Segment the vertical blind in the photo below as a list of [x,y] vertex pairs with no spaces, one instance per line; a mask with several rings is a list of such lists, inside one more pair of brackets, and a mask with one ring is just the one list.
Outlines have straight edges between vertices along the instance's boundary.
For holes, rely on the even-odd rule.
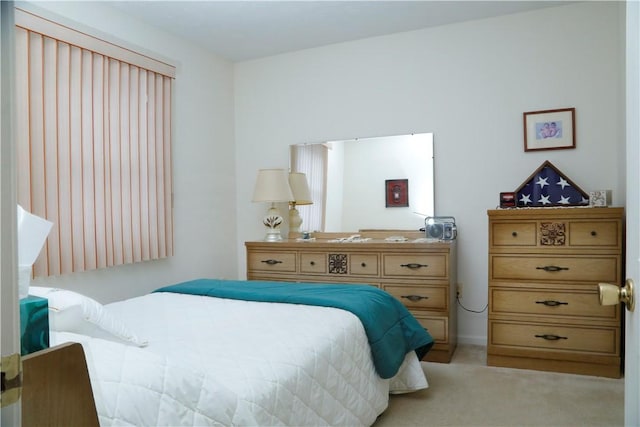
[[291,164],[292,172],[302,172],[306,174],[311,197],[313,204],[297,206],[302,219],[303,229],[311,231],[315,231],[324,230],[325,220],[326,190],[328,154],[328,147],[324,144],[302,144],[290,146]]
[[16,8],[16,75],[18,171],[18,202],[24,209],[53,222],[54,226],[34,267],[34,276],[57,275],[173,256],[171,153],[171,111],[172,83],[176,72],[171,66]]

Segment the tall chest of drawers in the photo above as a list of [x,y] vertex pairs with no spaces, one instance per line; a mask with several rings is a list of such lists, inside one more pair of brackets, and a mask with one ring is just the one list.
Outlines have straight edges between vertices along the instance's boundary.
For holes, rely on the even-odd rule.
[[597,283],[604,282],[620,285],[623,277],[623,235],[624,213],[622,208],[534,208],[489,210],[489,303],[487,357],[487,365],[602,376],[616,378],[621,377],[621,311],[619,306],[600,306]]
[[274,242],[246,242],[247,260],[247,280],[254,280],[325,283],[368,284],[385,290],[401,301],[434,338],[435,343],[424,360],[449,363],[456,346],[457,333],[455,292],[455,242],[445,243],[388,242],[383,239],[375,239],[358,243],[334,243],[328,239],[308,242],[292,241]]

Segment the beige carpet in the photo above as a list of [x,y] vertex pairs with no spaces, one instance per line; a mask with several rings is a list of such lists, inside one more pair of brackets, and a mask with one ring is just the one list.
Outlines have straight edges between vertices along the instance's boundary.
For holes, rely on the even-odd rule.
[[430,385],[429,389],[409,394],[391,396],[388,410],[376,420],[375,427],[416,426],[597,426],[609,427],[624,425],[624,380],[493,367],[486,366],[485,348],[478,346],[459,346],[450,364],[422,363]]

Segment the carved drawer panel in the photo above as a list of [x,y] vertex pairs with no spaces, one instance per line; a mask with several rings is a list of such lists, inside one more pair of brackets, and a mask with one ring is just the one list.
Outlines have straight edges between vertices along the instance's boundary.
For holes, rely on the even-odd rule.
[[540,246],[551,248],[556,247],[566,247],[568,244],[567,236],[568,232],[567,226],[565,222],[549,221],[544,221],[539,223],[538,229],[539,231],[538,242]]
[[601,256],[583,257],[561,256],[550,257],[538,256],[525,256],[491,255],[490,260],[491,279],[529,280],[539,280],[559,282],[566,281],[601,282],[618,283],[618,268],[619,258],[614,256]]
[[551,291],[535,289],[491,288],[490,293],[492,314],[514,314],[537,315],[566,316],[616,320],[618,311],[616,306],[600,306],[598,294],[594,286],[592,291]]
[[378,276],[378,254],[351,254],[349,258],[350,258],[350,269],[351,274],[356,275]]
[[444,287],[418,287],[391,285],[384,285],[383,289],[401,301],[407,308],[412,309],[440,310],[444,311],[448,310],[447,297],[447,289]]
[[383,276],[417,277],[446,279],[448,270],[447,261],[447,256],[442,254],[434,254],[430,255],[418,254],[383,254]]
[[261,271],[295,272],[296,272],[296,252],[264,252],[256,251],[248,254],[248,266],[250,270]]
[[300,254],[300,271],[303,273],[309,273],[326,274],[328,265],[327,258],[325,253],[304,252]]
[[328,273],[331,275],[349,275],[349,270],[348,255],[345,253],[330,253],[327,255],[328,259]]
[[545,349],[608,354],[615,355],[619,346],[616,328],[595,328],[566,326],[559,324],[544,324],[512,323],[497,321],[490,321],[491,345],[525,347],[536,349]]

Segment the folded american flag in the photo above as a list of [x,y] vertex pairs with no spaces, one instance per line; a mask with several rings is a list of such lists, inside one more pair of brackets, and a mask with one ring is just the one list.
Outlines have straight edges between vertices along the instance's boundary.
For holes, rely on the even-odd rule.
[[554,166],[549,161],[545,161],[516,191],[517,203],[517,207],[569,206],[588,205],[589,201],[588,195],[583,191]]

